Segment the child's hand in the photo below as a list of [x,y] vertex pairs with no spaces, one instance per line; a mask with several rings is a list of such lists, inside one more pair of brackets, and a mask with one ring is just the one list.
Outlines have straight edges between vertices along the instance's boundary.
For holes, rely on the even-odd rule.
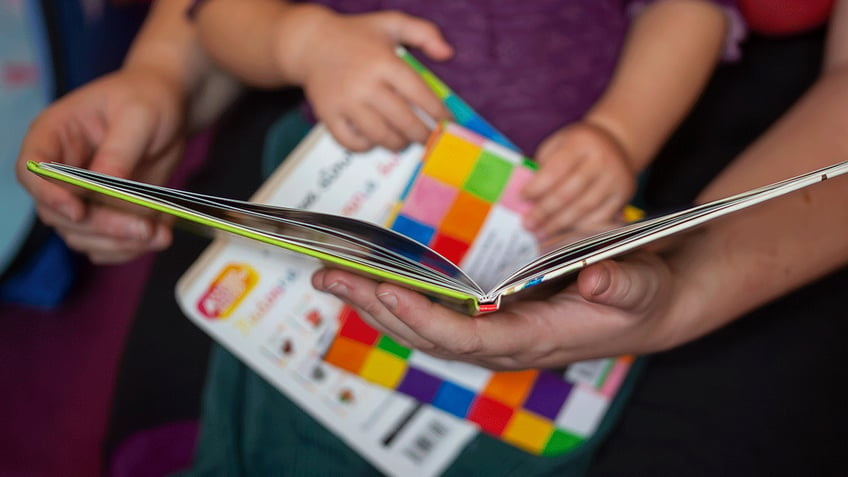
[[540,166],[539,171],[523,190],[524,197],[533,202],[533,206],[524,218],[524,225],[541,239],[546,238],[569,228],[587,226],[617,221],[617,215],[631,198],[635,191],[636,183],[635,174],[628,164],[625,152],[612,135],[600,127],[584,122],[578,122],[561,129],[547,138],[538,149],[536,158]]
[[435,120],[447,119],[450,115],[441,101],[416,72],[397,56],[395,50],[399,44],[421,49],[429,57],[436,60],[447,60],[454,52],[433,23],[398,12],[386,12],[358,15],[340,15],[326,10],[313,18],[315,23],[300,36],[301,51],[288,50],[289,58],[281,59],[297,84],[302,85],[318,119],[325,123],[339,142],[347,148],[359,151],[379,146],[398,151],[411,142],[425,142],[431,129],[416,113],[416,107]]
[[31,126],[23,142],[16,166],[18,180],[33,197],[40,218],[55,229],[71,248],[88,255],[94,263],[115,263],[129,260],[145,252],[164,249],[171,241],[170,228],[163,223],[109,208],[86,203],[67,189],[47,181],[27,171],[26,161],[56,161],[113,175],[154,183],[164,183],[181,156],[183,115],[181,87],[166,77],[146,70],[125,68],[86,85],[59,100],[39,115]]

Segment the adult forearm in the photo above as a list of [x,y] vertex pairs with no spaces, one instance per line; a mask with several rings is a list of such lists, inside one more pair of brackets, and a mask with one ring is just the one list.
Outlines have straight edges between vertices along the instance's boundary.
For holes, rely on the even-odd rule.
[[[707,332],[771,300],[848,264],[848,178],[838,177],[715,223],[683,243],[671,255],[671,262],[686,291],[680,299],[690,310],[680,309],[679,318],[690,322],[680,328],[693,337]],[[749,148],[699,196],[700,201],[718,198],[848,159],[848,138],[844,132],[845,116],[848,109],[848,71],[837,71],[824,75],[808,93],[766,134]]]
[[585,120],[603,127],[615,137],[628,155],[633,169],[638,171],[644,168],[693,105],[709,78],[719,59],[728,23],[725,13],[713,3],[696,0],[667,0],[653,3],[638,14],[630,30],[615,73],[605,93],[587,115]]

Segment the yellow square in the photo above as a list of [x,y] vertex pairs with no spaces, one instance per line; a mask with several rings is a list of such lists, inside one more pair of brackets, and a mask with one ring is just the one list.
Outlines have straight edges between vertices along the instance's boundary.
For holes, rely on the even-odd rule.
[[535,454],[540,454],[544,449],[554,430],[553,423],[536,415],[523,410],[518,410],[507,425],[502,435],[502,439],[517,446]]
[[372,349],[359,372],[360,376],[367,380],[391,389],[393,389],[397,386],[404,374],[406,369],[406,361],[394,355],[378,349]]
[[461,188],[475,165],[482,150],[480,146],[470,142],[463,138],[447,133],[443,133],[434,144],[430,146],[424,166],[421,173],[457,188]]

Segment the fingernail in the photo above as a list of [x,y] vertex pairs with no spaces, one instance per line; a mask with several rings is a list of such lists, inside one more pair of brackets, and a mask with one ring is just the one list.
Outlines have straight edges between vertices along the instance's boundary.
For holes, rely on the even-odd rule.
[[337,281],[332,283],[325,288],[325,291],[339,297],[343,297],[347,296],[348,292],[347,286]]
[[388,292],[378,293],[377,297],[387,308],[391,310],[397,307],[398,301],[396,295]]
[[609,272],[604,268],[599,275],[597,282],[591,293],[592,296],[598,296],[602,294],[607,291],[610,285],[611,281]]

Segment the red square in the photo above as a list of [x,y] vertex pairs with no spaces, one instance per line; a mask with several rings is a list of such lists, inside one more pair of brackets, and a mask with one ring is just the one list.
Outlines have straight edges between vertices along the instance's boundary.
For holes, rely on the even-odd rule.
[[467,419],[477,424],[483,431],[496,436],[500,436],[514,413],[514,409],[507,406],[499,402],[482,395],[480,395],[472,405],[467,417]]
[[379,337],[379,332],[375,330],[365,323],[351,307],[345,306],[339,318],[341,324],[341,328],[338,334],[359,342],[369,345],[374,345]]
[[432,242],[430,247],[453,263],[458,265],[464,257],[470,247],[468,243],[449,236],[438,233]]

